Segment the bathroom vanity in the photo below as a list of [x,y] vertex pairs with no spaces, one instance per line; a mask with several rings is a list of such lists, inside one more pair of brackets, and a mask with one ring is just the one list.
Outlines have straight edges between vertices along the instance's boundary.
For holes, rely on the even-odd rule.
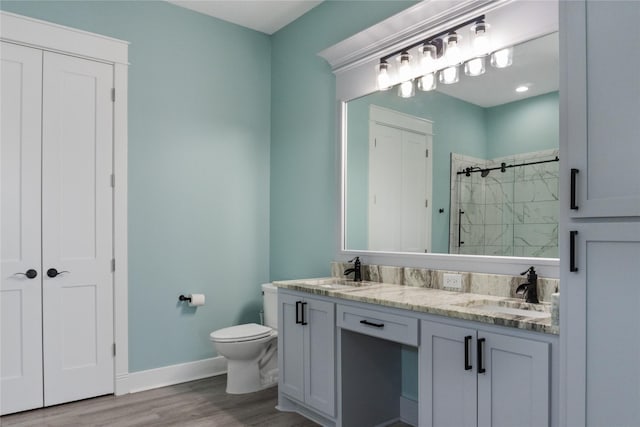
[[[519,299],[374,282],[352,282],[337,278],[273,282],[278,287],[280,384],[278,409],[295,411],[323,425],[336,426],[369,426],[386,425],[398,420],[421,426],[444,425],[469,426],[512,426],[517,419],[519,425],[540,426],[558,426],[558,326],[551,323],[550,303],[528,304]],[[417,348],[419,392],[417,401],[401,396],[402,348]]]

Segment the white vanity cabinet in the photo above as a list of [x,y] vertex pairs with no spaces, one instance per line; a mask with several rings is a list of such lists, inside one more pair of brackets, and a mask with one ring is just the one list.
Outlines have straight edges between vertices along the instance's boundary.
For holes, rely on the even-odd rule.
[[296,402],[330,417],[335,417],[335,303],[309,297],[305,294],[278,290],[278,299],[279,321],[278,328],[279,378],[279,391],[291,398]]
[[566,122],[568,148],[565,172],[571,180],[570,190],[562,200],[571,206],[570,217],[617,217],[640,216],[640,119],[640,57],[637,53],[637,47],[640,43],[640,32],[636,29],[640,16],[640,3],[635,1],[622,1],[606,2],[594,0],[561,2],[561,27],[564,31],[566,40],[565,48],[564,87],[567,95]]
[[423,320],[421,324],[421,349],[419,357],[420,369],[420,425],[427,427],[454,426],[458,427],[493,426],[523,426],[538,427],[550,425],[550,403],[551,343],[496,333],[470,327],[458,326]]
[[565,98],[565,107],[560,109],[565,132],[561,137],[561,155],[567,196],[561,205],[560,266],[562,301],[561,309],[563,388],[561,394],[562,424],[567,426],[590,425],[639,425],[640,379],[640,333],[637,326],[636,314],[640,291],[638,285],[638,263],[640,259],[640,134],[640,56],[637,51],[640,39],[637,23],[640,18],[640,3],[635,1],[608,2],[583,0],[560,2],[561,53],[561,91]]

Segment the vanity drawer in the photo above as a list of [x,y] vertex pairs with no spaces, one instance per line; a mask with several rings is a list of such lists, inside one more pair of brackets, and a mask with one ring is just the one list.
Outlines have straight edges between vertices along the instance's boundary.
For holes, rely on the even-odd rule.
[[418,346],[418,320],[414,318],[406,317],[374,310],[365,309],[342,305],[337,305],[337,326],[341,328],[350,330],[359,333],[414,346]]

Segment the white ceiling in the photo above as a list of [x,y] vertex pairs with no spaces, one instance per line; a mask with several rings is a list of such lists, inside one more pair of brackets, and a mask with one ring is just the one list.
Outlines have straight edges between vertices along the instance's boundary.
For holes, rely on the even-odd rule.
[[[438,91],[462,100],[484,107],[491,107],[555,91],[559,89],[559,47],[558,32],[523,43],[514,47],[513,65],[503,69],[495,69],[487,64],[485,74],[477,77],[466,77],[463,72],[458,83],[449,85],[439,84],[437,88]],[[515,92],[515,87],[525,85],[529,87],[529,91],[522,93]]]
[[321,0],[206,0],[166,0],[170,3],[229,22],[271,35],[280,29],[301,16],[322,2]]

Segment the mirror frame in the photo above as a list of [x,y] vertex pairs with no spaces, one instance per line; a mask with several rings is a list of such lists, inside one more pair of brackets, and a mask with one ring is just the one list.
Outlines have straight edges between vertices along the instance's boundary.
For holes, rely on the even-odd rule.
[[[421,40],[480,14],[485,14],[492,26],[503,30],[495,39],[497,44],[496,49],[517,44],[558,31],[558,1],[535,2],[514,0],[480,1],[451,1],[427,0],[405,10],[319,53],[331,66],[336,77],[338,164],[337,170],[340,175],[338,192],[340,199],[338,213],[337,247],[335,260],[345,261],[359,255],[365,264],[371,264],[425,268],[445,270],[517,275],[532,265],[536,266],[541,276],[559,279],[559,258],[539,258],[425,253],[408,253],[345,249],[346,142],[347,106],[348,101],[376,91],[374,70],[379,58],[409,44]],[[379,41],[371,44],[370,39]]]

